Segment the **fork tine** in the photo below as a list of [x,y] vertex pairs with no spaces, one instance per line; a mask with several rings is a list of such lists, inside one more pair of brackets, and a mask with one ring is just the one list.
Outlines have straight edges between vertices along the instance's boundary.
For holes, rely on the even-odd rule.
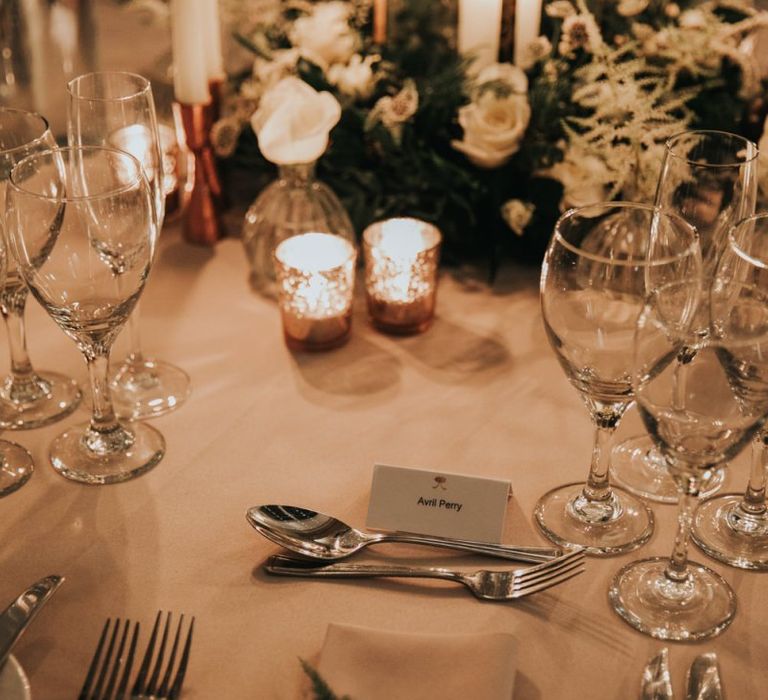
[[168,700],[175,700],[179,697],[183,683],[189,659],[195,619],[194,615],[191,620],[183,651],[180,659],[179,666],[168,696]]
[[162,668],[169,631],[171,624],[171,611],[166,612],[166,618],[163,630],[161,641],[155,661],[154,668],[147,686],[143,693],[149,696],[155,696],[158,681]]
[[526,596],[549,588],[564,582],[583,572],[584,570],[583,562],[577,562],[568,568],[560,570],[548,577],[523,585],[519,588],[515,588],[515,597],[521,597]]
[[545,571],[538,572],[535,576],[529,577],[517,577],[514,583],[516,588],[523,588],[536,585],[541,582],[546,581],[553,577],[563,573],[567,573],[579,567],[584,567],[584,557],[571,559],[567,562],[551,568]]
[[135,622],[134,629],[129,648],[128,656],[125,663],[124,671],[116,692],[115,700],[121,700],[125,695],[134,658],[140,626],[139,622]]
[[151,663],[162,611],[158,611],[148,644],[138,674],[131,692],[132,697],[144,694],[144,685],[149,669]]
[[107,635],[111,619],[107,618],[98,641],[96,649],[89,666],[85,680],[77,700],[87,700],[89,695],[91,685],[99,665],[101,654]]
[[179,643],[182,624],[185,616],[181,614],[177,627],[166,670],[160,686],[157,691],[157,696],[162,697],[167,696],[171,675],[175,661]]
[[120,625],[120,620],[118,617],[114,623],[113,629],[96,684],[93,691],[93,698],[98,698],[102,697],[102,689],[106,680],[112,661],[112,657]]
[[[106,688],[104,692],[104,698],[110,698],[114,689],[120,669],[124,661],[123,653],[130,625],[130,621],[125,619],[123,631],[112,668]],[[119,625],[116,625],[116,632]]]
[[574,563],[582,563],[585,557],[584,549],[577,549],[569,552],[561,556],[538,565],[516,571],[516,582],[523,583],[537,580],[543,576],[547,576],[552,573],[571,566]]

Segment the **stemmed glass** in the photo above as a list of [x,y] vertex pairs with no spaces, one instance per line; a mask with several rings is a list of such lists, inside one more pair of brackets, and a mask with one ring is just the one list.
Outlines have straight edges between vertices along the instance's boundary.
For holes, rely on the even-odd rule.
[[[768,477],[768,431],[761,429],[752,443],[752,461],[748,485],[745,494],[725,494],[703,501],[696,510],[692,527],[692,537],[696,545],[711,557],[735,567],[756,570],[768,570],[768,509],[766,505],[766,481]],[[768,291],[768,214],[764,213],[743,220],[731,230],[731,244],[720,263],[720,274],[743,280]]]
[[[657,289],[650,297],[638,321],[633,376],[636,399],[644,425],[663,454],[679,493],[679,524],[671,558],[655,557],[628,564],[617,573],[608,592],[614,610],[634,628],[659,639],[693,640],[711,637],[728,627],[735,613],[735,596],[730,587],[714,570],[688,560],[687,551],[694,505],[717,466],[736,456],[749,442],[764,422],[768,408],[768,290],[756,284],[760,278],[748,272],[734,276],[725,274],[712,278],[684,280]],[[676,376],[681,352],[687,357],[687,381],[681,383]],[[752,261],[744,251],[737,251],[740,269],[752,268]]]
[[54,468],[68,479],[95,484],[118,482],[137,476],[157,464],[164,454],[164,440],[159,432],[145,423],[121,425],[114,414],[108,382],[108,360],[110,348],[134,307],[144,287],[150,268],[156,241],[156,225],[150,189],[139,161],[122,150],[89,147],[59,149],[32,155],[14,166],[7,189],[5,225],[22,277],[37,300],[84,354],[89,370],[93,399],[92,421],[69,429],[53,441],[49,454]]
[[[705,270],[712,274],[726,245],[728,230],[741,219],[754,214],[757,194],[757,146],[741,136],[725,132],[700,130],[684,132],[668,139],[657,188],[655,203],[663,209],[675,212],[697,228],[701,239]],[[612,468],[616,483],[635,494],[656,502],[676,503],[677,489],[665,466],[663,458],[647,435],[631,437],[617,445],[612,456]],[[703,497],[709,496],[721,487],[725,475],[718,469],[707,485]],[[686,367],[678,367],[678,380],[685,381]]]
[[[7,325],[10,349],[11,373],[0,382],[0,428],[13,429],[28,429],[41,427],[69,415],[79,404],[82,396],[79,387],[73,379],[51,371],[38,372],[33,368],[27,349],[24,314],[28,291],[21,278],[13,261],[9,259],[7,275],[0,291],[0,309]],[[51,148],[55,143],[45,119],[38,114],[9,108],[0,108],[0,208],[4,203],[6,182],[15,163],[33,153]]]
[[[162,228],[165,198],[163,161],[153,95],[150,82],[140,75],[122,72],[97,72],[80,76],[68,82],[68,135],[70,146],[108,146],[127,151],[139,159],[145,170],[153,194],[158,232]],[[111,383],[116,410],[123,418],[138,419],[159,416],[180,406],[188,397],[190,390],[189,378],[183,370],[169,363],[145,356],[141,349],[137,311],[128,321],[131,349],[127,358],[112,376]]]
[[648,290],[683,275],[697,274],[702,263],[696,230],[681,218],[648,205],[628,203],[603,203],[568,211],[558,221],[543,264],[541,283],[542,311],[548,338],[569,380],[579,392],[595,423],[595,440],[588,480],[555,488],[540,499],[533,512],[538,525],[547,537],[559,544],[584,546],[590,554],[608,555],[628,551],[642,545],[651,536],[654,516],[642,500],[609,485],[610,443],[615,430],[633,397],[630,369],[636,320]]

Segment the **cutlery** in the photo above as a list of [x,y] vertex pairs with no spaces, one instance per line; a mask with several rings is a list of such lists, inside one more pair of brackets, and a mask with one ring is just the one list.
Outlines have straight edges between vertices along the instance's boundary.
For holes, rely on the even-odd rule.
[[497,571],[480,570],[470,574],[444,568],[372,565],[337,563],[321,565],[305,560],[277,555],[269,558],[264,568],[269,574],[305,577],[338,577],[347,578],[380,577],[429,578],[449,580],[463,584],[477,597],[484,600],[503,601],[516,599],[537,592],[566,581],[584,570],[584,549],[570,551],[559,557],[525,569]]
[[641,684],[641,696],[642,700],[673,700],[673,691],[672,687],[668,661],[668,648],[665,647],[655,656],[648,663],[644,669]]
[[719,673],[717,653],[711,652],[697,656],[693,661],[688,671],[686,683],[687,687],[686,700],[724,700],[724,693]]
[[16,642],[43,606],[64,580],[62,576],[50,575],[36,582],[18,596],[5,610],[0,616],[0,668],[2,668]]
[[531,562],[545,562],[561,555],[563,550],[550,547],[513,546],[405,533],[366,533],[330,516],[294,506],[284,505],[262,505],[249,508],[246,515],[247,522],[262,535],[285,548],[309,558],[330,561],[343,559],[372,544],[397,542],[437,546],[518,561]]
[[[111,636],[108,631],[112,620],[108,618],[103,628],[82,688],[77,700],[108,700],[125,697],[133,664],[139,632],[139,624],[125,620],[122,626],[119,618],[114,621]],[[154,664],[152,664],[162,615],[161,610],[156,617],[152,632],[136,678],[130,692],[130,699],[152,698],[156,700],[175,700],[180,695],[189,659],[195,618],[191,619],[181,653],[181,657],[174,673],[174,666],[180,643],[184,616],[180,616],[167,663],[164,667],[165,652],[171,627],[171,613],[167,612]],[[125,646],[131,629],[130,642]],[[107,646],[102,658],[105,642]]]

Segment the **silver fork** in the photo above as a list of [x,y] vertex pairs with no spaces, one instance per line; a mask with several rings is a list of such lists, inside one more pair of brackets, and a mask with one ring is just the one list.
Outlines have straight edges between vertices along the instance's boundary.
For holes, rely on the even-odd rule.
[[[126,652],[126,644],[131,624],[127,619],[121,629],[120,619],[116,620],[109,635],[110,621],[108,618],[103,629],[83,686],[77,700],[118,700],[126,697],[139,631],[139,623],[134,624],[129,647]],[[189,659],[195,618],[191,619],[179,661],[174,673],[175,660],[178,653],[184,616],[179,619],[167,663],[163,674],[165,652],[171,627],[171,612],[167,613],[161,636],[160,646],[155,654],[162,613],[158,612],[150,638],[138,673],[130,693],[130,698],[154,698],[158,700],[175,700],[180,694]],[[103,659],[102,652],[109,636],[109,641]]]
[[374,565],[335,563],[322,566],[312,561],[277,555],[269,558],[264,567],[269,574],[305,577],[333,577],[352,578],[375,577],[431,578],[448,580],[461,583],[480,599],[498,601],[514,600],[546,589],[566,581],[584,571],[584,549],[573,549],[556,558],[528,568],[501,571],[483,570],[467,573],[444,568],[416,567],[397,565]]

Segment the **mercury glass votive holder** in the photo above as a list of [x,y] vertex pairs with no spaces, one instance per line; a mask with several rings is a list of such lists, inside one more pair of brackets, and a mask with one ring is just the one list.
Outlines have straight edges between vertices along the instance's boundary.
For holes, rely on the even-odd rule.
[[413,218],[394,218],[372,224],[363,233],[366,295],[368,310],[373,325],[383,332],[402,335],[408,335],[423,332],[431,325],[435,310],[439,253],[442,237],[440,231],[432,224]]
[[350,331],[356,255],[356,249],[348,240],[333,234],[311,232],[290,237],[279,244],[274,253],[276,280],[285,341],[290,349],[304,351],[322,351],[340,346],[348,339]]

